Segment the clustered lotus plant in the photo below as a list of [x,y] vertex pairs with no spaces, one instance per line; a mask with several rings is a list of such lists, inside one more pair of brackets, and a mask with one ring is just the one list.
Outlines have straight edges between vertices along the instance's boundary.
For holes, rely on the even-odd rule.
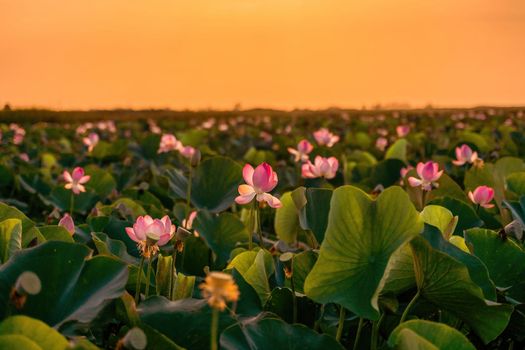
[[[446,111],[418,112],[333,111],[303,119],[300,111],[274,119],[272,112],[240,111],[233,115],[208,113],[202,118],[155,119],[117,123],[106,120],[57,126],[0,123],[1,146],[0,169],[0,297],[5,302],[0,311],[0,348],[24,348],[23,340],[30,332],[32,343],[41,343],[40,330],[60,348],[80,346],[77,337],[67,338],[60,332],[90,335],[80,342],[100,348],[131,348],[242,349],[247,348],[384,349],[422,346],[441,349],[524,348],[520,315],[525,299],[521,286],[525,270],[525,155],[524,150],[525,110]],[[184,146],[176,137],[183,133],[193,146]],[[6,340],[19,342],[5,347]]]

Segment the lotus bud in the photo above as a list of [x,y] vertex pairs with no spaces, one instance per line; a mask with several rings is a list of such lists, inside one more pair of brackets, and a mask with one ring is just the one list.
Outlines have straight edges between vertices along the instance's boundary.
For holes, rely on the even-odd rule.
[[28,295],[37,295],[41,290],[41,282],[38,276],[34,272],[28,271],[24,271],[18,278],[11,292],[10,298],[15,307],[19,310],[23,307],[27,299]]

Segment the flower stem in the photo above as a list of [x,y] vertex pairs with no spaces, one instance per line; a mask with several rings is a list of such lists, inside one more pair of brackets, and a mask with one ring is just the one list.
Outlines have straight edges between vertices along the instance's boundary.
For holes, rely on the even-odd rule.
[[175,248],[173,253],[172,256],[172,264],[170,274],[171,274],[170,283],[170,288],[168,294],[168,298],[169,300],[173,300],[172,298],[174,295],[175,282],[176,274],[176,265],[177,249]]
[[[293,300],[293,323],[297,323],[297,299],[295,291],[294,281],[293,276],[293,272],[291,276],[290,275],[290,280],[292,292]],[[293,258],[292,260],[292,265],[293,263]]]
[[192,180],[193,172],[193,168],[190,164],[189,170],[189,174],[187,190],[186,197],[186,226],[188,225],[190,213],[191,211],[190,204],[191,206],[191,200]]
[[74,206],[75,196],[73,192],[74,191],[71,191],[70,204],[70,214],[72,218],[73,216]]
[[217,350],[218,348],[218,328],[219,314],[219,310],[213,307],[212,312],[211,328],[210,345],[210,350]]
[[419,289],[418,291],[409,303],[405,309],[402,315],[400,320],[400,324],[404,322],[408,314],[408,313],[413,306],[415,302],[416,302],[420,295]]
[[138,272],[136,279],[135,298],[135,304],[138,304],[140,298],[141,286],[141,278],[143,270],[144,261],[144,257],[142,255],[140,262]]
[[353,348],[354,350],[358,349],[359,339],[360,341],[361,332],[364,324],[364,320],[361,316],[359,319],[358,327],[356,335],[354,342]]
[[421,210],[423,210],[425,206],[426,198],[426,192],[423,188],[422,190],[421,203]]
[[336,339],[339,343],[340,341],[342,336],[345,317],[346,315],[346,311],[343,306],[340,306],[339,321],[336,335]]
[[148,260],[148,265],[146,283],[145,293],[145,297],[146,299],[149,295],[150,280],[151,276],[152,264],[152,260],[151,256]]
[[263,241],[262,233],[261,222],[260,208],[257,202],[255,202],[256,217],[257,225],[257,233],[259,240],[259,245],[262,247],[260,248],[264,248]]

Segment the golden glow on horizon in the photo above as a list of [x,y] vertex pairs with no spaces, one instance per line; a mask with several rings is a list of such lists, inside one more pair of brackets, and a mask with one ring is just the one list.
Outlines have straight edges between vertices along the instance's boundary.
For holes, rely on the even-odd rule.
[[320,108],[332,106],[351,107],[398,102],[419,106],[429,103],[441,106],[468,106],[480,104],[525,105],[525,0],[513,0],[195,0],[0,0],[0,104],[8,102],[15,106],[37,106],[63,109],[112,108],[116,107],[229,108],[240,102],[243,107]]

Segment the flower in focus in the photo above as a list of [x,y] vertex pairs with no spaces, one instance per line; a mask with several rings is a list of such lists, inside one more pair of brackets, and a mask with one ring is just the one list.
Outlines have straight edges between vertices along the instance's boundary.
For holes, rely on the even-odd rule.
[[226,307],[226,302],[235,302],[238,300],[240,293],[238,287],[230,274],[214,271],[208,274],[203,283],[199,286],[202,291],[203,297],[207,299],[210,307],[223,311]]
[[384,137],[381,137],[377,138],[375,145],[377,149],[378,149],[382,152],[385,150],[388,144],[388,140]]
[[90,175],[85,175],[84,169],[80,167],[75,167],[71,174],[66,170],[63,173],[63,177],[66,182],[65,188],[72,190],[74,194],[78,194],[81,192],[86,192],[85,187],[82,185],[86,183],[90,180]]
[[299,161],[303,162],[307,161],[309,157],[309,153],[311,153],[313,149],[313,145],[308,141],[306,139],[302,139],[298,144],[296,149],[290,147],[288,148],[288,152],[294,156],[294,160],[295,162],[299,162]]
[[91,132],[88,136],[83,138],[83,141],[84,145],[88,147],[88,152],[91,152],[97,144],[99,141],[99,137],[97,133]]
[[238,204],[246,204],[250,202],[255,198],[259,202],[267,202],[270,207],[274,208],[278,208],[282,206],[280,200],[268,193],[274,189],[278,182],[277,172],[276,174],[268,163],[262,163],[254,169],[250,164],[246,164],[243,169],[243,177],[246,183],[239,186],[238,191],[240,195],[235,198],[235,202]]
[[494,197],[494,189],[490,187],[486,186],[478,186],[473,192],[469,190],[468,196],[473,203],[485,208],[490,208],[494,207],[494,204],[490,204]]
[[408,125],[400,125],[396,127],[396,132],[398,136],[398,137],[402,138],[407,136],[410,132],[410,126]]
[[467,163],[472,163],[476,162],[479,158],[477,152],[473,152],[471,148],[466,144],[461,145],[463,146],[457,147],[456,147],[455,151],[457,159],[452,161],[453,164],[457,166],[461,166]]
[[72,236],[75,232],[75,226],[74,222],[72,218],[69,214],[66,213],[61,219],[58,224],[58,225],[64,227]]
[[143,257],[149,258],[157,253],[159,249],[159,246],[162,246],[169,242],[175,232],[176,228],[171,222],[170,218],[166,215],[161,219],[154,219],[148,215],[143,216],[139,216],[133,226],[125,229],[127,234],[133,241],[137,242],[137,246]]
[[176,150],[179,150],[183,147],[181,142],[177,140],[175,136],[171,134],[166,134],[162,135],[158,151],[157,153],[165,153]]
[[313,135],[316,141],[320,146],[324,146],[331,147],[340,140],[339,136],[335,135],[325,128],[321,128],[313,133]]
[[443,174],[443,170],[439,171],[439,167],[438,163],[430,161],[425,163],[419,162],[416,169],[419,178],[413,177],[409,177],[408,181],[410,186],[414,187],[421,186],[424,191],[430,191],[434,185],[434,187],[438,187],[437,181],[441,176]]
[[334,178],[338,169],[339,164],[337,158],[334,157],[326,158],[320,156],[316,156],[313,164],[309,161],[302,165],[302,176],[305,178],[316,178],[323,177],[326,179],[330,179]]

